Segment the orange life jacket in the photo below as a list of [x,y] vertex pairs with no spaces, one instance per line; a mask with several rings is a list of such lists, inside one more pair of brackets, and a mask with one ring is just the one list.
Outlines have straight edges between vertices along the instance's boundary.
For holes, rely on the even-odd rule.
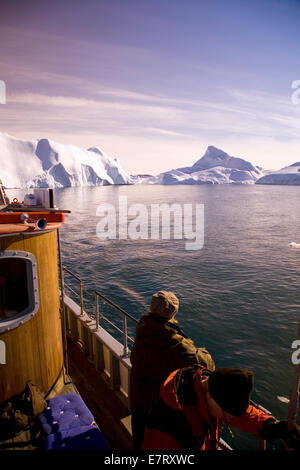
[[[221,434],[222,420],[214,423],[208,413],[202,382],[203,377],[211,372],[199,365],[175,370],[169,376],[161,387],[159,400],[153,404],[146,427],[142,450],[180,450],[184,449],[205,450],[214,450],[218,448],[218,444]],[[259,437],[258,429],[262,428],[263,423],[272,416],[250,405],[244,415],[231,419],[230,426],[239,428],[256,435]]]

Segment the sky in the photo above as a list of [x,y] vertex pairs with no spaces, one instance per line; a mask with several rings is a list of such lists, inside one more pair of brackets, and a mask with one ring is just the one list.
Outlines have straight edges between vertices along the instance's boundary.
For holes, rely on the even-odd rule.
[[22,139],[35,140],[45,137],[61,143],[77,145],[82,148],[99,147],[110,156],[119,158],[125,170],[131,174],[153,174],[192,164],[202,156],[209,145],[213,145],[236,157],[241,157],[267,169],[278,169],[300,160],[300,99],[292,99],[297,90],[292,88],[292,83],[300,79],[300,1],[286,0],[146,0],[0,0],[0,79],[6,88],[6,104],[0,104],[0,131]]

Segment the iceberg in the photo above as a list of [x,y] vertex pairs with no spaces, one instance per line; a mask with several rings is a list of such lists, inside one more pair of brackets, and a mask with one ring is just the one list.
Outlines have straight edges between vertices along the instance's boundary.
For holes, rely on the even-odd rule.
[[0,157],[1,177],[3,184],[6,188],[53,188],[77,186],[88,186],[133,184],[133,181],[123,168],[119,161],[110,157],[97,147],[94,147],[84,150],[74,145],[66,145],[55,142],[46,138],[33,141],[28,141],[15,138],[4,133],[0,133]]
[[155,177],[143,178],[135,178],[135,182],[141,184],[160,184],[164,185],[181,184],[251,184],[255,183],[257,179],[261,178],[263,175],[262,169],[241,158],[233,157],[229,155],[224,151],[213,146],[208,147],[203,157],[196,161],[194,165],[187,167],[180,168],[161,173]]
[[300,161],[293,164],[283,168],[277,171],[268,172],[268,174],[266,174],[261,178],[256,181],[256,184],[282,185],[300,185]]

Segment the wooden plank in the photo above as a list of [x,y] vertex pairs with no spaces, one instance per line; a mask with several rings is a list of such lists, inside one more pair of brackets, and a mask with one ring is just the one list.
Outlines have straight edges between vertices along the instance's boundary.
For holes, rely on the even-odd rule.
[[30,234],[33,232],[37,233],[37,234],[50,231],[56,230],[56,229],[61,227],[61,223],[47,223],[46,228],[42,230],[37,229],[35,223],[31,223],[25,224],[20,223],[10,224],[6,223],[4,224],[0,224],[0,234],[9,234],[14,233],[18,234],[19,233],[26,232],[26,234]]

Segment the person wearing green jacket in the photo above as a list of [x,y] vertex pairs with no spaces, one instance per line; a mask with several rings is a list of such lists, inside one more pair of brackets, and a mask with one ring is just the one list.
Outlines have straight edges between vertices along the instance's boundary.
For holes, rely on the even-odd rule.
[[179,309],[179,300],[173,292],[161,291],[152,296],[150,311],[142,316],[137,327],[134,345],[130,356],[132,367],[130,381],[130,398],[132,418],[132,428],[134,448],[141,449],[148,412],[153,401],[159,397],[160,387],[171,372],[176,369],[199,364],[212,371],[215,371],[215,364],[210,354],[204,347],[198,348],[194,343],[181,329],[174,318]]

